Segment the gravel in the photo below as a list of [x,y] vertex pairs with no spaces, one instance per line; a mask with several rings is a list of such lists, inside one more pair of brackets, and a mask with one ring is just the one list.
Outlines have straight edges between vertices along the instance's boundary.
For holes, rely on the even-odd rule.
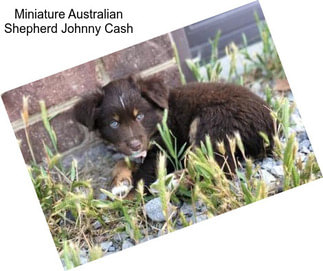
[[[309,140],[299,112],[296,107],[291,116],[291,126],[288,133],[296,133],[296,138],[298,142],[298,150],[297,155],[301,160],[302,162],[306,162],[308,154],[313,151],[311,144]],[[268,184],[274,185],[276,182],[276,185],[281,184],[284,177],[284,172],[282,162],[281,160],[278,161],[271,157],[267,157],[261,161],[257,161],[257,164],[261,167],[260,173],[263,177],[264,181]],[[254,92],[258,94],[259,90],[259,83],[255,82],[250,87]],[[292,92],[288,92],[287,97],[290,102],[294,102],[294,98]]]
[[277,177],[282,178],[284,176],[284,172],[283,167],[282,165],[277,165],[273,166],[270,170],[271,173]]
[[193,207],[192,205],[185,202],[184,202],[181,208],[180,209],[180,210],[185,216],[190,217],[193,215]]
[[115,252],[116,250],[117,249],[113,246],[111,246],[110,248],[109,246],[108,252]]
[[133,243],[132,244],[129,240],[125,240],[122,245],[122,250],[129,248],[134,246]]
[[[147,215],[152,221],[157,222],[164,222],[166,219],[163,213],[162,208],[162,204],[160,198],[158,197],[159,198],[155,198],[146,203],[144,207]],[[170,214],[175,210],[175,206],[174,206],[170,204],[168,206],[168,213]]]
[[261,175],[263,180],[268,184],[272,184],[270,183],[275,182],[276,179],[272,174],[265,170],[261,169],[260,172]]
[[109,251],[110,247],[112,247],[113,243],[111,241],[107,241],[100,244],[100,245],[102,249],[102,250],[107,251]]
[[272,158],[268,158],[270,157],[266,158],[261,162],[261,168],[266,169],[264,170],[269,170],[273,168],[276,164],[276,161]]
[[140,244],[141,243],[148,241],[155,238],[154,237],[153,235],[148,235],[148,236],[143,238],[143,239],[140,240]]
[[85,256],[80,256],[80,262],[82,265],[88,262],[88,258]]
[[101,223],[99,221],[95,221],[92,225],[95,230],[96,230],[102,227]]

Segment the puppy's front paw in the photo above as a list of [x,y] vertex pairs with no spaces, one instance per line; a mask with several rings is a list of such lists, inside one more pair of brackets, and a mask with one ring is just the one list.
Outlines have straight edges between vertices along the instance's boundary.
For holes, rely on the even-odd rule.
[[133,187],[131,179],[121,178],[119,179],[114,179],[112,185],[111,189],[111,193],[117,197],[122,199],[126,197],[128,197],[127,196]]
[[122,199],[126,197],[132,189],[133,187],[132,173],[130,168],[125,161],[119,161],[115,166],[112,173],[113,179],[111,186],[111,190],[110,188],[111,193],[117,197]]

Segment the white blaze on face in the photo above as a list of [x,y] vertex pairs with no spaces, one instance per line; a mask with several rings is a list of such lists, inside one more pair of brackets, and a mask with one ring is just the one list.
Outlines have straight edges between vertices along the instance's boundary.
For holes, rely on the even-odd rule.
[[119,99],[122,106],[124,110],[126,110],[125,105],[123,98],[123,95],[122,95],[118,97],[120,98]]
[[[125,104],[123,98],[123,93],[120,97],[119,95],[119,100],[121,104],[123,109],[126,110]],[[129,128],[129,132],[131,137],[133,137],[133,132],[130,126]]]
[[132,128],[129,126],[129,131],[130,137],[133,137],[134,136]]

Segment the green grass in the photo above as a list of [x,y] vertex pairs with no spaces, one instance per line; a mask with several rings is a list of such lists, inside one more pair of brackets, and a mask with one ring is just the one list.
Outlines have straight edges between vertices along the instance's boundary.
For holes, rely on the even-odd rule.
[[161,136],[166,147],[166,149],[163,149],[157,142],[153,142],[159,149],[166,156],[175,169],[176,170],[181,170],[182,168],[182,160],[184,159],[185,151],[186,144],[185,144],[178,149],[176,137],[173,134],[168,128],[167,126],[168,110],[165,110],[162,122],[157,124],[157,128]]

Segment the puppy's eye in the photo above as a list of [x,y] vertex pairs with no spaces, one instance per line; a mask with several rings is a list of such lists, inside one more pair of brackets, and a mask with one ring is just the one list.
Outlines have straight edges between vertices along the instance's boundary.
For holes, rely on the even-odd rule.
[[136,120],[139,121],[143,120],[144,116],[144,114],[142,113],[138,113],[136,116]]
[[118,128],[120,124],[118,121],[113,120],[113,121],[110,122],[110,127],[114,129]]

